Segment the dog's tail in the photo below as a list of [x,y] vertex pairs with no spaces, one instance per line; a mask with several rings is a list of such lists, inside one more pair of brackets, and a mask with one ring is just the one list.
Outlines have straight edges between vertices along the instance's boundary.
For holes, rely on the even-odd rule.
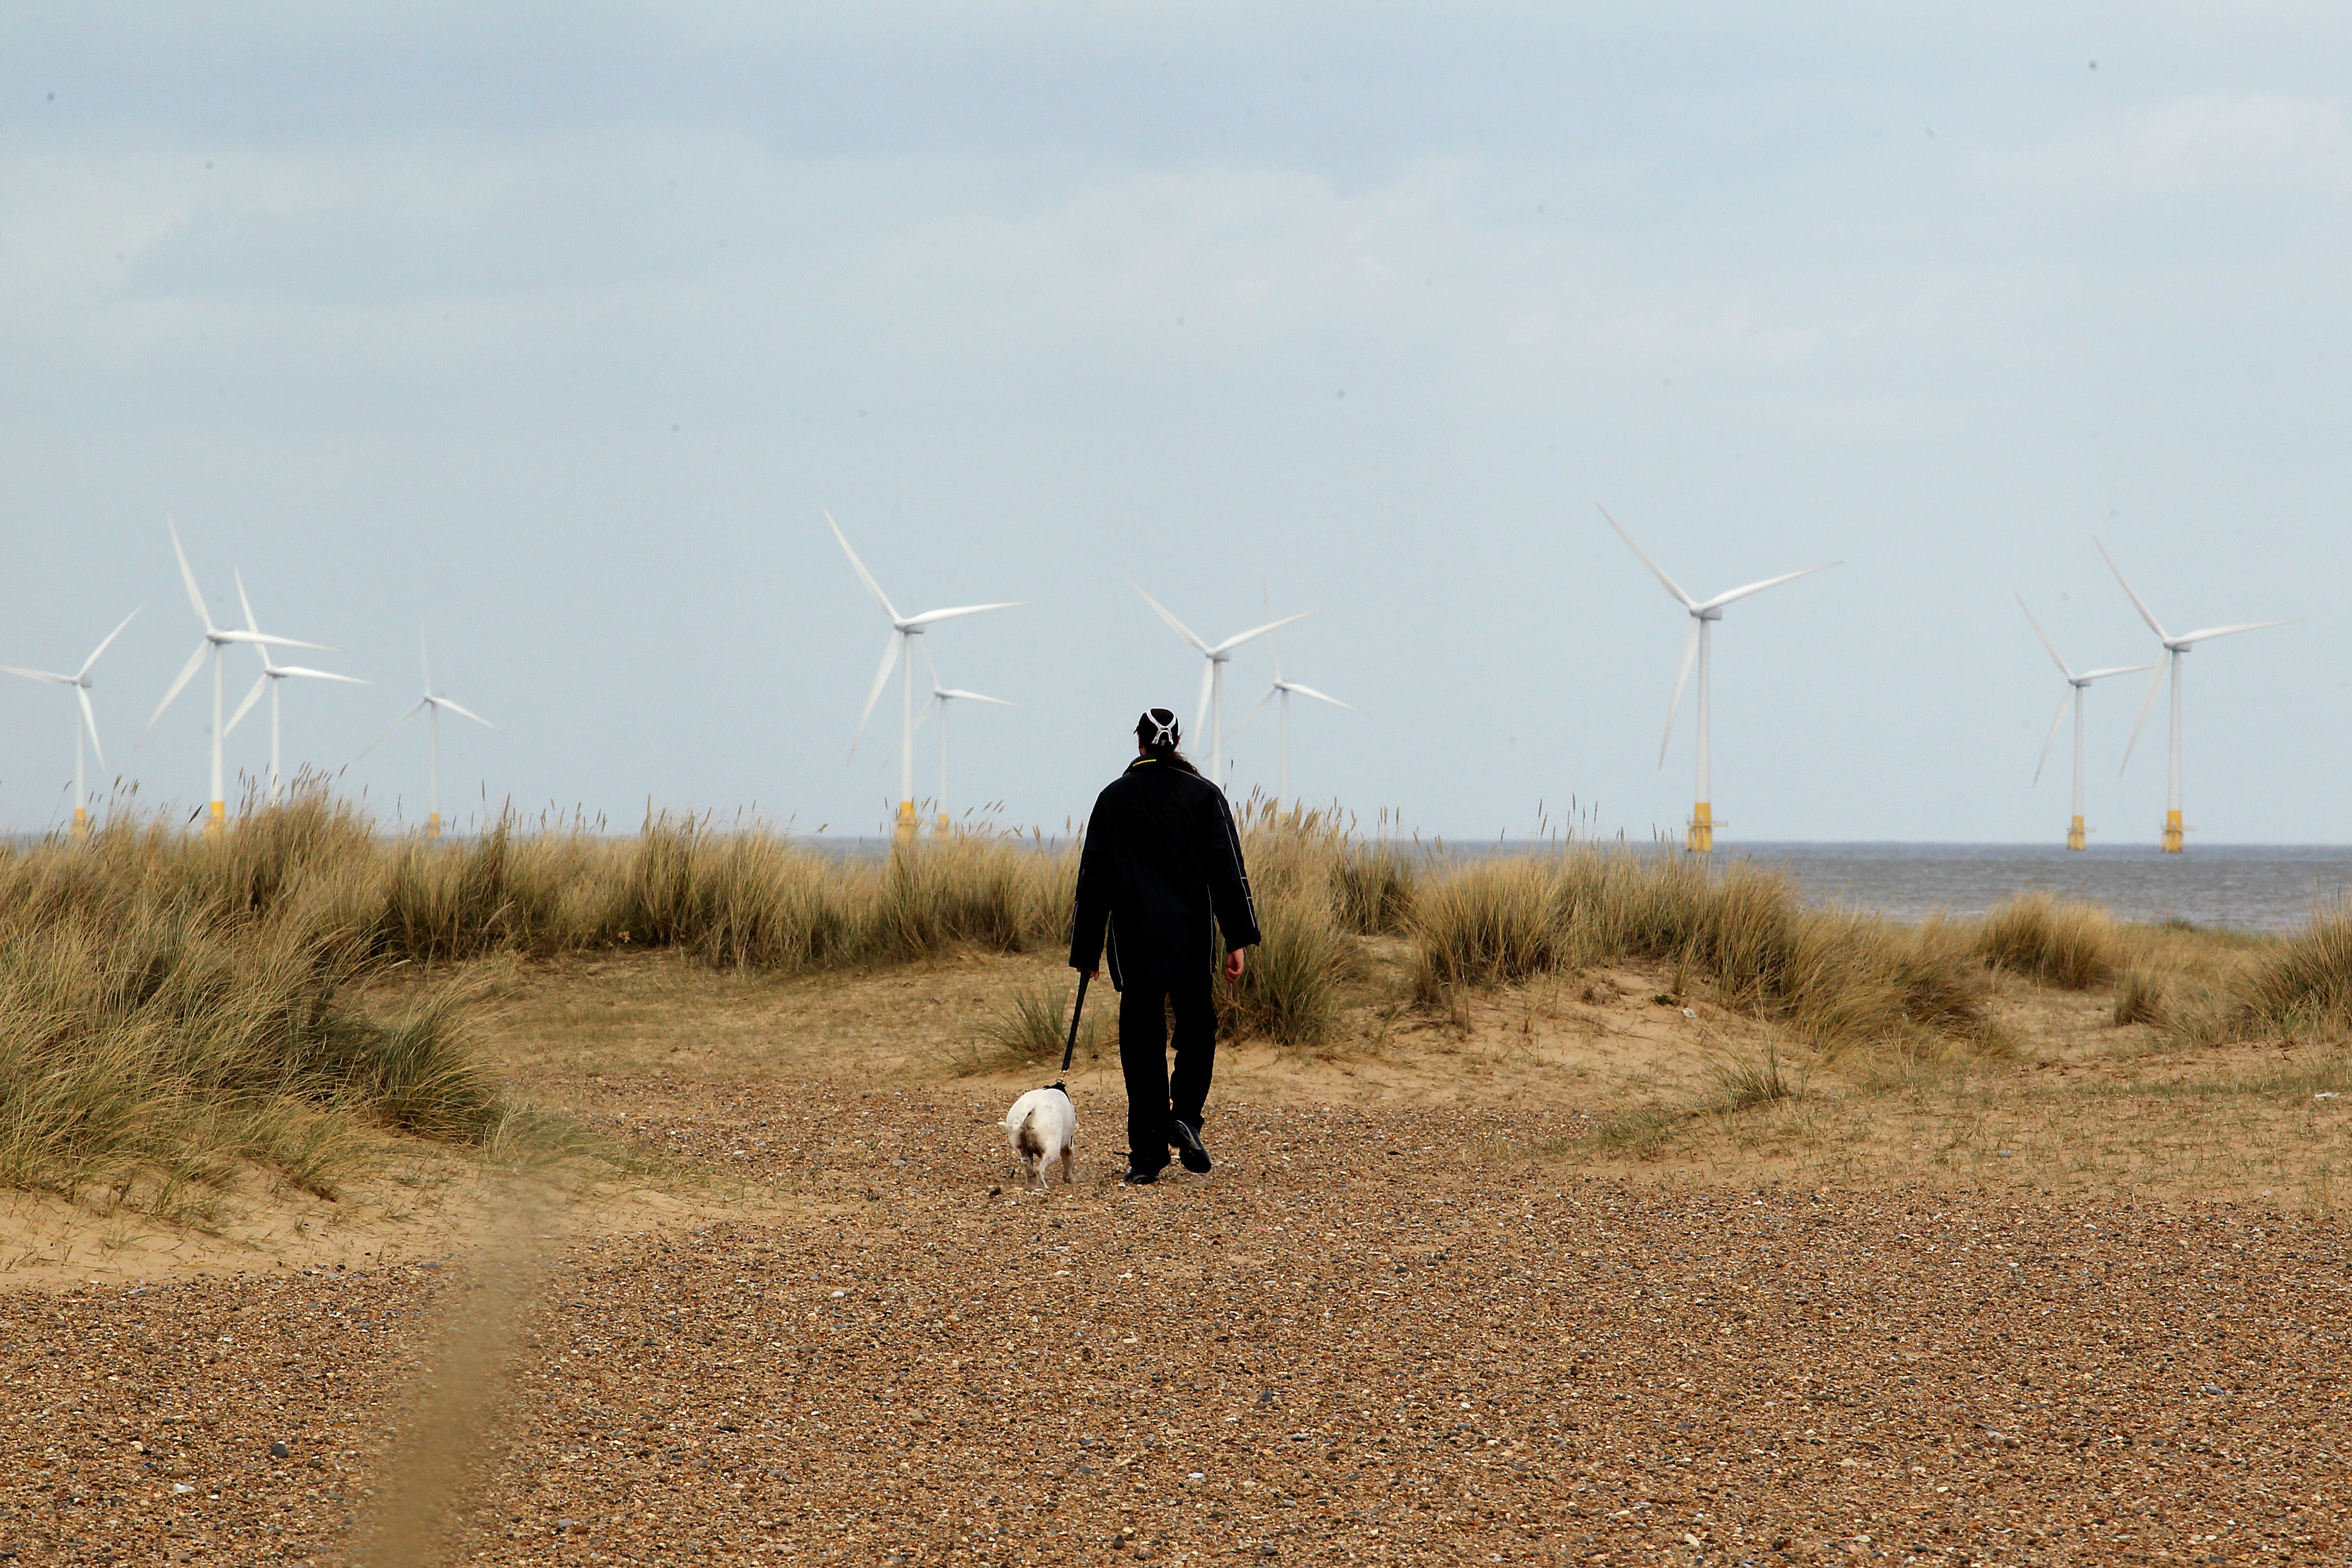
[[1037,1108],[1034,1105],[1022,1111],[1017,1124],[1008,1116],[1005,1125],[1010,1146],[1026,1159],[1033,1161],[1043,1157],[1045,1150],[1044,1141],[1033,1125]]

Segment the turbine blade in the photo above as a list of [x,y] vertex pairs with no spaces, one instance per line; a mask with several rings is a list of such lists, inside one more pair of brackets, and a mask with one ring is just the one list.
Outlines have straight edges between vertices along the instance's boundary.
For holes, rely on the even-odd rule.
[[176,531],[175,524],[167,512],[167,529],[170,532],[180,571],[193,606],[208,633],[213,629],[206,608]]
[[76,680],[86,675],[98,660],[144,607],[143,604],[123,619],[98,646],[86,659],[76,674]]
[[1297,683],[1287,683],[1287,689],[1300,695],[1361,714],[1364,710],[1336,698]]
[[257,703],[268,685],[271,677],[265,671],[257,680],[224,727],[223,736],[233,733],[241,720]]
[[863,564],[837,523],[827,510],[824,515],[860,580],[878,605],[883,608],[895,626],[899,624],[899,617],[875,579]]
[[106,765],[94,716],[94,712],[87,689],[76,684],[75,691],[83,721],[101,769]]
[[2016,594],[2017,600],[2037,637],[2061,670],[2062,674],[2070,681],[2075,679],[2074,673],[2070,668],[2032,614],[2021,594]]
[[2167,673],[2165,661],[2160,661],[2153,666],[2154,673],[2137,713],[2118,772],[2120,775],[2126,767],[2151,707],[2160,690]]
[[896,666],[902,635],[895,629],[889,635],[884,656],[860,717],[849,754],[853,758],[866,724]]
[[2037,784],[2045,766],[2048,754],[2061,724],[2068,714],[2070,704],[2079,700],[2078,689],[2070,683],[2054,716],[2042,749],[2033,775],[2033,783]]
[[2158,637],[2168,644],[2171,640],[2151,611],[2126,579],[2112,556],[2105,549],[2103,542],[2095,537],[2094,542],[2126,595],[2145,621]]
[[1658,767],[1663,767],[1679,708],[1679,704],[1696,658],[1701,628],[1698,621],[1694,618],[1683,647],[1672,693],[1664,734],[1662,740]]
[[1775,586],[1842,564],[1839,561],[1781,574],[1737,588],[1717,595],[1697,607],[1703,609],[1719,608],[1738,600]]
[[2085,682],[2126,673],[2132,673],[2154,668],[2149,662],[2130,666],[2104,668],[2085,672],[2074,679]]
[[1598,509],[1612,529],[1676,600],[1688,608],[1697,608],[1696,603],[1646,553],[1602,507]]
[[952,618],[1010,607],[1022,607],[1030,602],[1002,602],[942,609],[920,614],[896,624],[907,627],[919,627]]
[[929,651],[927,638],[917,641],[917,649],[920,654],[931,686],[936,694],[940,685],[935,661]]
[[167,691],[141,733],[142,740],[177,696],[197,674],[213,645],[207,640],[200,644]]
[[1009,706],[1021,706],[1018,703],[970,690],[942,688],[934,689],[936,698],[975,701],[995,705]]
[[424,681],[425,691],[429,695],[434,689],[429,665],[429,656],[424,625],[420,622],[420,665]]
[[919,730],[927,722],[933,712],[943,706],[942,694],[935,691],[934,695],[919,710],[915,721],[915,727]]
[[331,646],[267,634],[233,630],[213,632],[212,640],[263,647],[291,647],[324,651],[341,651]]
[[485,727],[496,731],[499,727],[446,697],[437,697],[432,700],[437,705]]
[[42,681],[70,685],[78,684],[76,677],[22,668],[0,666],[0,673],[5,673]]
[[370,680],[333,672],[329,672],[305,667],[271,666],[272,672],[279,676],[307,678],[357,684],[373,684]]
[[1227,639],[1210,651],[1213,653],[1228,652],[1258,637],[1269,634],[1278,628],[1318,613],[1318,608],[1284,617]]
[[2258,629],[2263,629],[2293,624],[2284,620],[2272,620],[2263,622],[2238,624],[2205,629],[2185,634],[2176,640],[2184,645]]
[[237,590],[239,600],[245,615],[247,631],[257,633],[260,630],[241,577],[241,570],[233,568],[233,577]]
[[1270,702],[1285,689],[1278,684],[1269,688],[1233,727],[1230,733],[1237,734]]
[[427,700],[421,699],[413,704],[389,727],[358,754],[358,758],[362,758],[389,738],[427,706]]
[[1207,644],[1129,578],[1130,586],[1150,605],[1165,623],[1197,650],[1205,654],[1211,651]]
[[1206,723],[1215,673],[1215,660],[1205,660],[1197,703],[1195,722],[1191,732],[1197,741]]

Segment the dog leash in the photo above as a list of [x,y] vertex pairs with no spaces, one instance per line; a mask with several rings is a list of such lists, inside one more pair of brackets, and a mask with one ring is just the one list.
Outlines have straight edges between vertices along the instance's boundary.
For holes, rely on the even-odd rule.
[[1087,973],[1081,971],[1061,1071],[1066,1077],[1073,1059],[1079,1025],[1090,976]]

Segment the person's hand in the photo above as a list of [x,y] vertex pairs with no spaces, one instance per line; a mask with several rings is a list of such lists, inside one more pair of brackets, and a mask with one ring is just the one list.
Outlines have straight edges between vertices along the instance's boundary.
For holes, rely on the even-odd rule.
[[1100,977],[1100,970],[1088,970],[1085,972],[1087,979],[1090,982]]
[[1223,968],[1223,976],[1228,984],[1238,983],[1244,973],[1245,965],[1244,950],[1235,949],[1227,954]]

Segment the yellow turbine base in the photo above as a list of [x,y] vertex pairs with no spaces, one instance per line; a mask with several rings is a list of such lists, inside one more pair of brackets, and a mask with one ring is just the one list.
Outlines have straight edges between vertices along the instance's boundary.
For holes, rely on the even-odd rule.
[[2168,812],[2162,840],[2162,852],[2175,854],[2181,853],[2184,848],[2184,828],[2182,823],[2182,815],[2178,809]]
[[2070,850],[2083,850],[2086,848],[2084,822],[2083,817],[2076,816],[2072,818],[2071,825],[2066,839],[2066,848]]
[[425,829],[426,837],[436,841],[441,836],[441,818],[436,811],[428,815]]
[[948,815],[943,812],[938,815],[936,820],[936,833],[941,837],[948,836],[951,831],[951,825]]
[[1710,803],[1699,802],[1695,805],[1694,815],[1687,830],[1686,849],[1695,853],[1708,853],[1713,849],[1713,824]]
[[73,812],[71,829],[71,837],[76,842],[83,842],[87,840],[89,833],[87,809],[78,805]]
[[911,841],[918,833],[918,820],[914,803],[910,801],[901,801],[894,829],[894,839],[900,842]]
[[215,799],[210,804],[205,833],[208,837],[217,837],[225,832],[226,821],[226,802]]

